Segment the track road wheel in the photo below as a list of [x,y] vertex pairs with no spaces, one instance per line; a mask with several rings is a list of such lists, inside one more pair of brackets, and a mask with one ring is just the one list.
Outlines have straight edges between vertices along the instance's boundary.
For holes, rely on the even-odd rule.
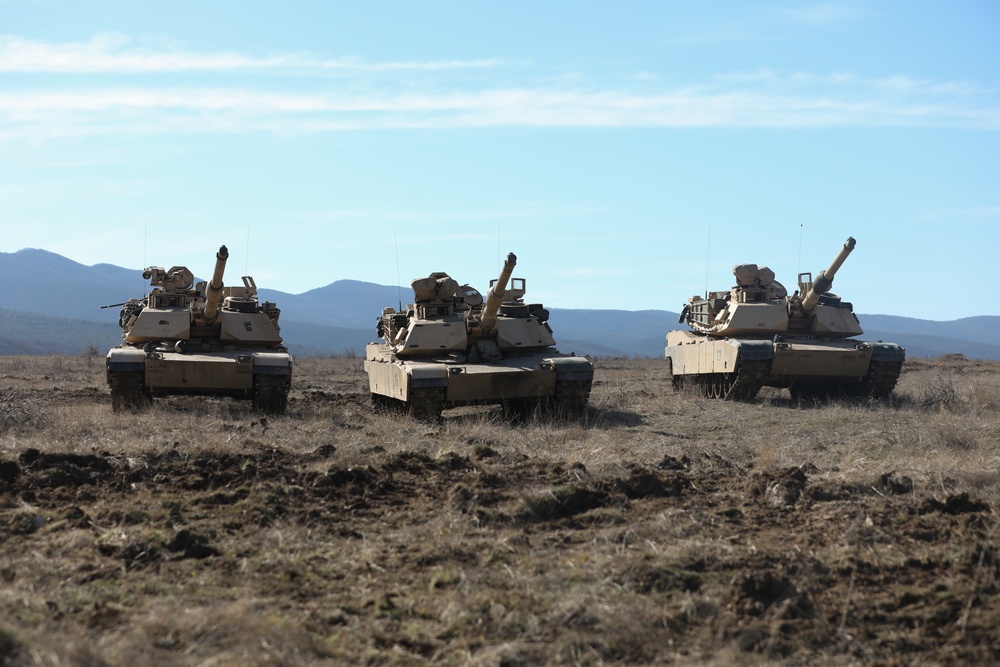
[[150,407],[152,403],[152,398],[143,383],[144,373],[140,371],[130,371],[126,372],[114,372],[109,377],[113,413],[130,412],[140,412]]
[[862,395],[877,400],[883,400],[888,398],[892,392],[897,382],[902,369],[902,362],[895,362],[873,361],[870,365],[868,373],[862,382],[861,391]]
[[769,361],[741,361],[735,373],[720,373],[702,374],[698,376],[698,384],[705,396],[711,398],[745,401],[751,400],[756,396],[766,380],[769,370]]
[[708,398],[727,398],[732,383],[727,374],[717,373],[707,373],[700,375],[698,379],[700,387],[704,396]]

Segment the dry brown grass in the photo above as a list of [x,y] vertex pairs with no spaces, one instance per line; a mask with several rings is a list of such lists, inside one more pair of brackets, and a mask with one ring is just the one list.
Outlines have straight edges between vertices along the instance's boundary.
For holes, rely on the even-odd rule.
[[577,424],[542,420],[510,426],[490,407],[449,411],[440,425],[370,412],[360,359],[298,359],[288,416],[262,419],[237,400],[162,398],[143,415],[112,414],[100,362],[89,358],[0,358],[0,665],[311,665],[757,664],[970,663],[1000,657],[994,633],[1000,610],[1000,556],[995,509],[1000,503],[1000,364],[953,358],[908,361],[894,399],[881,404],[841,401],[800,405],[774,389],[747,403],[708,401],[688,392],[674,392],[657,360],[600,360],[588,415]]

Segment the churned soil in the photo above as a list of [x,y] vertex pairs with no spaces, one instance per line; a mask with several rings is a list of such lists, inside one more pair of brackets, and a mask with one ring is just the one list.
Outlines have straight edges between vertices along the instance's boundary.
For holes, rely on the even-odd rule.
[[106,389],[83,368],[75,386],[10,381],[0,395],[0,416],[6,420],[0,453],[0,665],[366,665],[919,664],[991,664],[1000,660],[1000,544],[998,515],[996,416],[1000,365],[959,364],[947,377],[941,361],[910,363],[894,403],[793,405],[779,393],[738,405],[675,392],[640,361],[599,360],[592,406],[580,424],[541,420],[510,425],[488,408],[446,412],[442,424],[371,412],[356,360],[303,360],[286,416],[260,418],[233,400],[165,399],[140,416],[112,416]]

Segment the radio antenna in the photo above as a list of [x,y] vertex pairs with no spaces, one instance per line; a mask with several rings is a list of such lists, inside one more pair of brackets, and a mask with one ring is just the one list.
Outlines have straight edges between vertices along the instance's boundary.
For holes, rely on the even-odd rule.
[[249,271],[248,270],[249,252],[250,242],[250,226],[248,223],[247,230],[247,235],[245,255],[245,266],[244,275],[248,275]]
[[710,262],[711,238],[711,222],[709,222],[708,233],[706,256],[706,271],[705,294],[705,298],[708,299],[709,272],[710,268],[709,264]]
[[803,230],[804,224],[800,222],[800,239],[798,256],[798,260],[797,273],[801,273],[801,262],[802,252]]
[[[144,236],[143,259],[143,272],[148,266],[147,252],[148,244],[148,219],[144,223]],[[145,279],[143,279],[143,289],[144,299],[147,294]],[[140,271],[140,278],[142,274]]]
[[400,271],[398,247],[398,242],[396,234],[396,230],[395,226],[393,231],[394,235],[394,242],[396,259],[397,277],[398,306],[398,310],[402,312],[401,295],[401,284]]

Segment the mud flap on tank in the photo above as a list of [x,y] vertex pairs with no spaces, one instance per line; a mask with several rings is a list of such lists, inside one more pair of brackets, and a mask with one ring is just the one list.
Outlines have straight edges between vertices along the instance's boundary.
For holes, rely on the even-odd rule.
[[540,364],[543,369],[550,369],[556,371],[556,387],[552,402],[552,409],[558,418],[577,419],[585,413],[592,385],[593,373],[593,365],[586,357],[571,357],[544,358]]
[[863,395],[876,400],[888,398],[897,383],[905,357],[905,349],[897,344],[878,342],[870,344],[872,351],[872,356],[869,370],[862,382],[861,391]]
[[291,384],[292,360],[290,354],[279,352],[252,352],[253,366],[253,393],[252,398],[253,408],[258,411],[271,414],[285,414],[287,407],[287,399]]
[[142,349],[124,348],[114,348],[109,351],[106,361],[106,367],[109,374],[113,372],[144,372],[146,355]]
[[448,385],[448,371],[445,366],[412,366],[407,369],[409,384],[405,404],[407,413],[414,418],[423,421],[437,421],[441,418],[446,390]]
[[144,375],[142,371],[108,371],[108,381],[110,388],[113,412],[139,412],[151,406],[153,400],[143,382]]
[[872,351],[872,361],[895,363],[902,364],[905,359],[905,349],[897,344],[879,342],[870,344]]
[[739,353],[735,376],[729,382],[724,398],[735,400],[753,400],[765,383],[775,356],[772,341],[738,341]]
[[287,399],[290,386],[290,376],[285,374],[254,374],[252,404],[254,410],[269,414],[280,415],[285,413],[287,408]]
[[135,349],[127,348],[114,348],[109,351],[106,360],[106,376],[110,391],[113,412],[137,412],[147,408],[153,403],[148,390],[144,384],[145,354],[141,349]]

